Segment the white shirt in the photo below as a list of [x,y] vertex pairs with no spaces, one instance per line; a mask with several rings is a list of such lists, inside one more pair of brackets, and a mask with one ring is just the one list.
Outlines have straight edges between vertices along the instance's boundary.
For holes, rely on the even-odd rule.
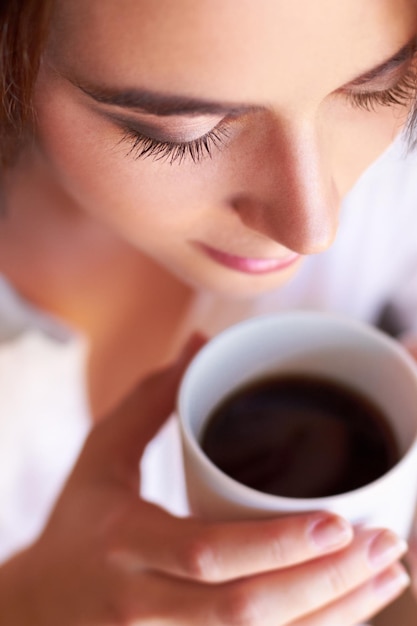
[[[0,561],[34,539],[40,531],[67,476],[82,446],[91,425],[85,385],[85,369],[88,346],[83,337],[50,316],[36,310],[20,298],[3,278],[0,282]],[[304,308],[334,311],[374,323],[383,305],[389,302],[394,304],[405,331],[417,333],[417,154],[404,155],[404,145],[400,137],[362,177],[343,204],[339,234],[331,249],[323,254],[306,258],[298,275],[284,288],[254,300],[233,302],[211,295],[198,296],[187,322],[188,329],[200,328],[212,334],[245,317],[287,309]],[[187,510],[182,473],[181,451],[175,419],[171,418],[147,449],[143,462],[143,495],[177,514],[185,514]]]

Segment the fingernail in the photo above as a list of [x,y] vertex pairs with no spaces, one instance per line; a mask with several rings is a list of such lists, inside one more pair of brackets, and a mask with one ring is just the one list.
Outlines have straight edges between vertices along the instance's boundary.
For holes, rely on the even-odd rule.
[[310,528],[310,535],[313,541],[320,551],[327,550],[347,544],[354,534],[349,523],[342,518],[335,516],[324,516],[326,517],[321,517],[314,521]]
[[408,547],[406,542],[398,537],[390,531],[386,530],[377,533],[372,539],[368,548],[368,556],[371,566],[376,569],[380,569],[386,567],[401,556],[407,551]]
[[410,578],[402,566],[396,565],[381,573],[374,581],[375,588],[378,594],[382,595],[387,600],[396,596],[402,591],[408,587],[410,583]]

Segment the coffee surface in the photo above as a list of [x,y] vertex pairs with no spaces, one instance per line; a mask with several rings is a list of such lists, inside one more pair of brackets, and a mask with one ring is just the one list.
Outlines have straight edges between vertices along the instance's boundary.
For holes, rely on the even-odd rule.
[[281,496],[302,498],[323,497],[350,491],[369,483],[386,473],[399,459],[398,445],[385,415],[372,401],[356,391],[330,380],[302,375],[284,375],[258,381],[236,391],[222,402],[208,418],[201,440],[201,445],[207,456],[224,472],[236,480],[259,491]]

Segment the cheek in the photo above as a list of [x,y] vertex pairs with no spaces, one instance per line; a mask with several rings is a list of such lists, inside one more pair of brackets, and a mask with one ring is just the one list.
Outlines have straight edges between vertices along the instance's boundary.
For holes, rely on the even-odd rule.
[[336,116],[333,127],[334,131],[329,139],[329,158],[334,165],[333,170],[334,180],[341,199],[347,194],[364,172],[390,145],[404,125],[406,117],[403,110],[396,110],[387,108],[381,109],[377,113],[356,110],[349,112],[342,116]]
[[198,222],[199,212],[204,211],[210,201],[204,176],[196,175],[198,166],[160,163],[147,159],[136,160],[128,154],[130,145],[121,141],[124,133],[97,115],[67,104],[64,99],[59,102],[45,98],[37,102],[38,122],[37,138],[40,152],[55,180],[77,207],[115,227],[120,233],[130,239],[146,238],[150,240],[162,234],[184,232]]

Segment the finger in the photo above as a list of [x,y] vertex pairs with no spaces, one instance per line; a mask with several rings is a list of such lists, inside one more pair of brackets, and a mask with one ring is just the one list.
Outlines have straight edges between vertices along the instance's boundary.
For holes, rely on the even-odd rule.
[[[360,583],[364,576],[351,571],[352,556],[345,556],[345,565],[339,564],[340,575],[350,577],[349,582],[341,586],[337,582],[337,591],[333,587],[329,566],[321,562],[319,575],[323,578],[323,573],[328,579],[326,586],[332,588],[332,594],[319,589],[312,575],[299,577],[298,567],[283,572],[283,578],[279,579],[275,573],[219,584],[209,585],[149,572],[138,572],[126,577],[127,592],[132,617],[152,615],[156,621],[166,624],[221,626],[241,625],[250,626],[339,626],[352,626],[378,610],[399,593],[406,581],[395,586],[394,575],[400,571],[396,566],[381,571],[377,578],[373,567],[373,578]],[[362,536],[356,548],[365,541]],[[295,569],[295,577],[291,579],[291,571]],[[357,567],[361,560],[356,553]],[[344,617],[343,610],[348,612]]]
[[313,513],[284,517],[279,519],[228,523],[205,523],[192,518],[182,519],[173,517],[163,510],[148,503],[141,503],[134,512],[125,519],[124,527],[117,530],[118,544],[114,546],[113,557],[131,569],[145,568],[180,577],[208,583],[221,582],[288,567],[306,561],[347,546],[353,537],[352,528],[346,521],[336,515],[325,513]]
[[370,581],[339,600],[318,611],[292,623],[291,626],[336,626],[350,626],[368,621],[402,594],[409,585],[410,580],[404,568],[399,564],[395,564]]
[[138,474],[138,463],[148,442],[153,438],[166,419],[171,415],[174,409],[178,385],[189,362],[206,341],[202,335],[195,333],[186,344],[176,362],[171,366],[145,378],[110,416],[104,419],[92,430],[79,461],[78,466],[84,477],[89,475],[93,479],[109,478],[112,473],[114,478],[125,479]]
[[[358,588],[392,565],[405,553],[407,546],[390,531],[373,529],[359,529],[353,541],[349,547],[328,556],[282,571],[245,580],[243,589],[239,590],[244,596],[249,594],[263,618],[259,621],[263,626],[292,623],[303,616],[319,610]],[[280,620],[274,622],[269,620],[268,615],[280,615]]]

